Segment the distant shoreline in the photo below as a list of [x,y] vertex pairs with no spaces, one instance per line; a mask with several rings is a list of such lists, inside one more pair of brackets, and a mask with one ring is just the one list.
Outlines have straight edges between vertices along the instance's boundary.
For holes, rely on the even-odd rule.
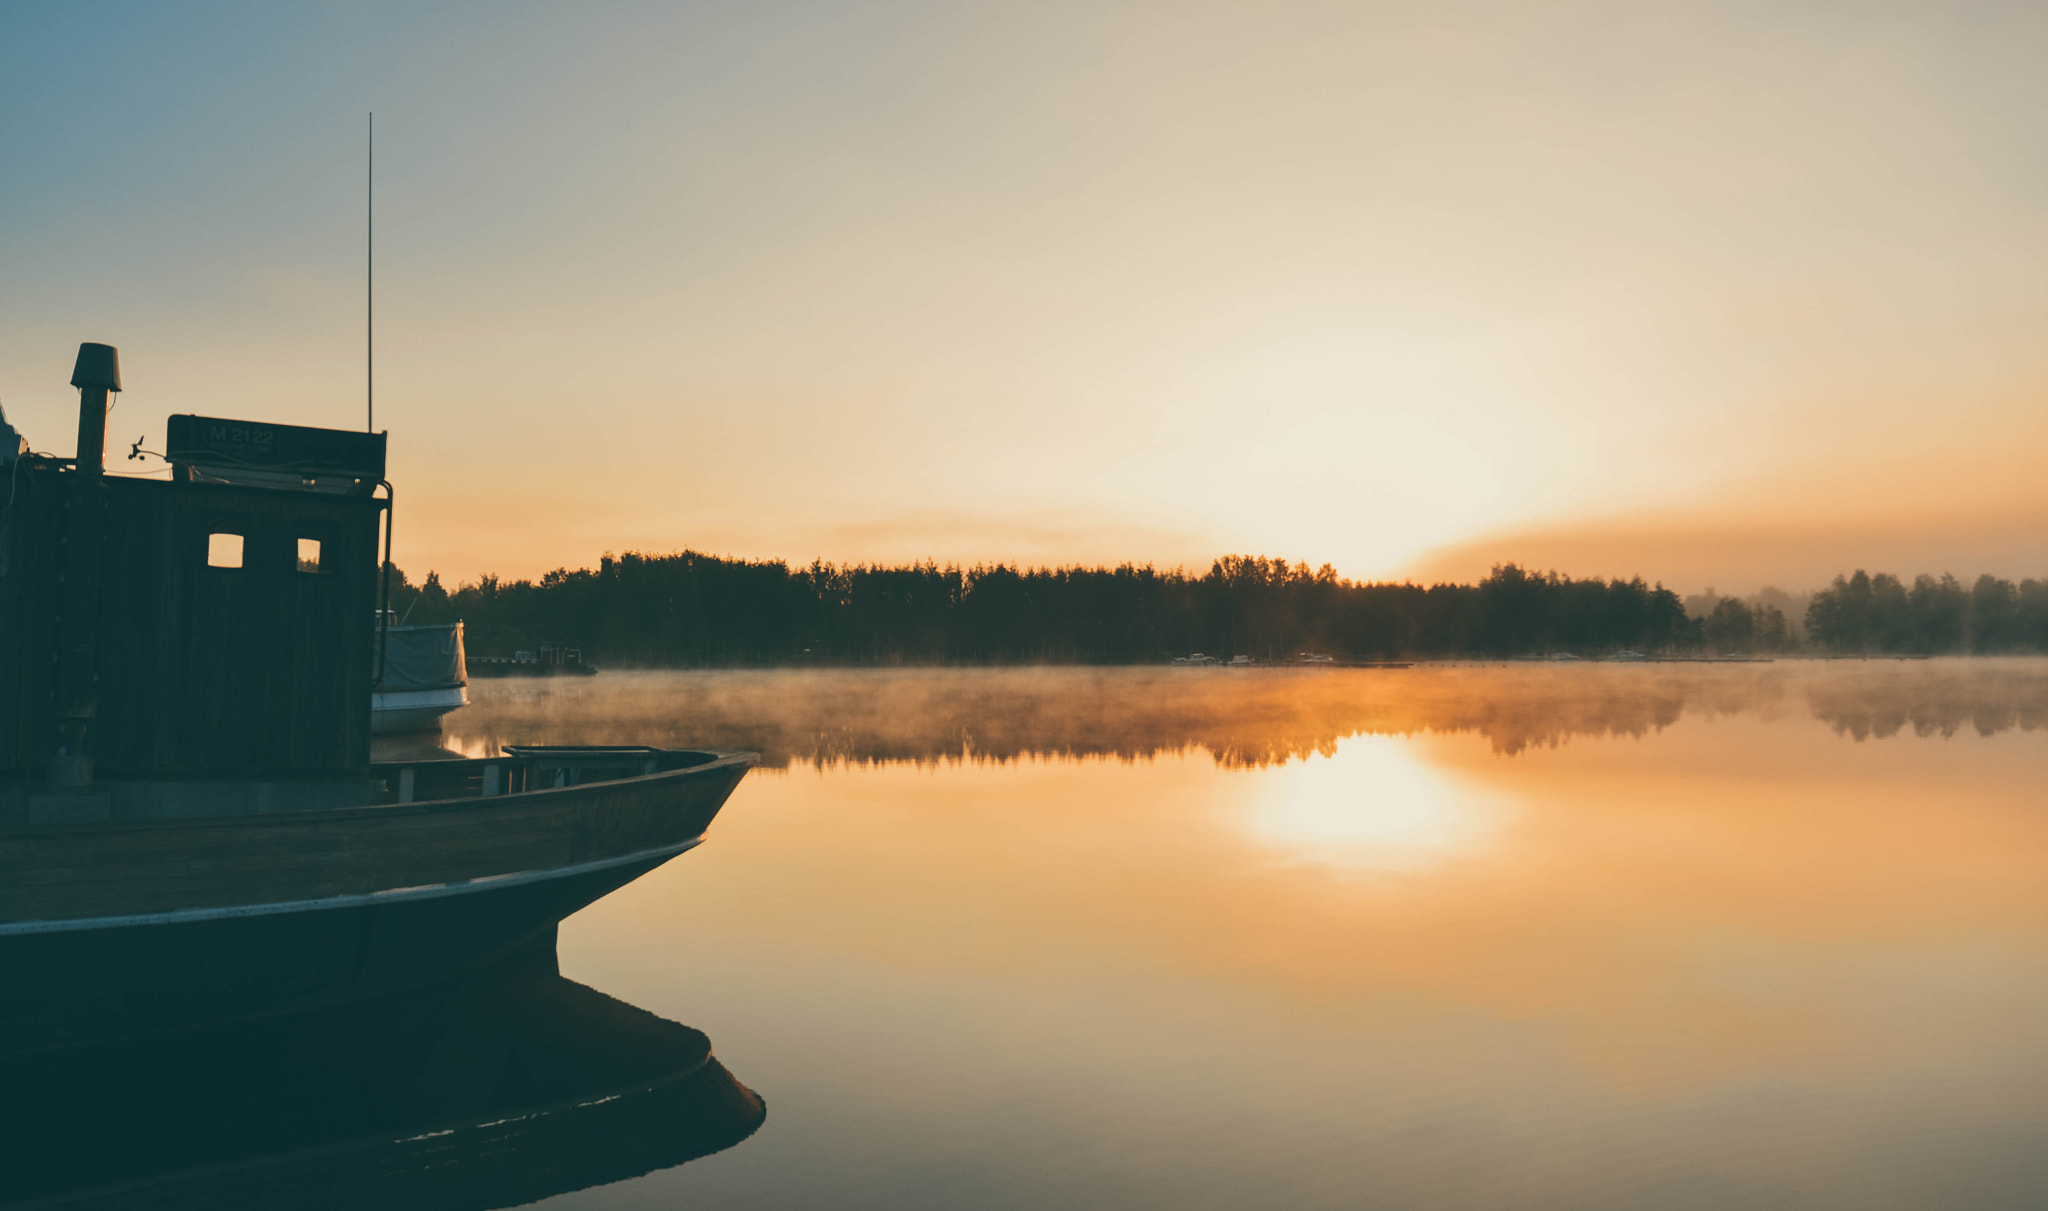
[[700,667],[823,664],[1147,664],[1204,653],[1220,660],[1286,661],[1313,654],[1353,663],[1572,656],[1659,659],[1828,655],[1917,656],[2048,651],[2048,581],[1918,576],[1909,585],[1891,574],[1856,572],[1811,595],[1800,618],[1789,618],[1775,596],[1716,597],[1695,617],[1676,592],[1641,579],[1581,579],[1504,564],[1474,584],[1353,582],[1328,567],[1255,556],[1224,556],[1203,573],[1131,564],[1109,567],[791,565],[684,553],[606,555],[597,568],[559,569],[531,582],[484,577],[450,591],[432,573],[418,586],[393,567],[392,609],[410,623],[465,622],[470,653],[497,657],[553,645],[580,650],[592,666]]
[[[1990,654],[1958,653],[1928,655],[1879,653],[1867,655],[1797,653],[1760,658],[1660,657],[1629,660],[1590,658],[1559,660],[1542,657],[1421,657],[1405,661],[1368,665],[1317,665],[1288,662],[1257,662],[1240,666],[1218,665],[1190,668],[1161,661],[1123,663],[1058,662],[794,662],[747,664],[609,664],[600,671],[612,675],[675,672],[880,672],[1084,670],[1112,671],[1149,670],[1187,674],[1382,672],[1452,668],[1550,669],[1697,666],[1768,666],[2028,662],[2048,663],[2048,653],[2027,652]],[[482,684],[521,684],[562,680],[539,675],[525,676],[492,677]],[[591,685],[586,679],[563,680],[565,689]]]

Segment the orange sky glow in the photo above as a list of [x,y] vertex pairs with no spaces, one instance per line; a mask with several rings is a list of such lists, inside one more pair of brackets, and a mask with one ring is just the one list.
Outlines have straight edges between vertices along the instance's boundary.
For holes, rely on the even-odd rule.
[[36,448],[68,454],[76,399],[64,383],[79,340],[118,344],[127,379],[109,442],[153,444],[176,411],[346,427],[363,423],[363,114],[378,112],[378,426],[391,429],[399,564],[452,581],[593,564],[603,551],[695,549],[757,558],[1190,564],[1237,550],[1331,564],[1352,578],[1474,577],[1498,560],[1732,591],[1813,587],[1848,568],[2048,576],[2048,483],[2033,470],[2048,439],[2048,221],[2043,221],[2046,14],[2032,6],[1247,4],[882,5],[407,8],[295,13],[232,5],[14,13],[0,51],[1,403]]

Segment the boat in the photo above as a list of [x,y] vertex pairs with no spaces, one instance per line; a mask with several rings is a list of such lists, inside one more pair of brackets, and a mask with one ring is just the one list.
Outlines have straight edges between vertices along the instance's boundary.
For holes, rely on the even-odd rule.
[[371,731],[375,736],[438,730],[444,715],[467,704],[467,668],[461,621],[446,624],[386,625],[382,631],[384,646],[383,677],[371,696]]
[[483,677],[510,677],[593,676],[599,671],[583,661],[581,650],[554,644],[543,644],[535,649],[516,651],[512,657],[483,656],[472,659],[468,665],[469,675]]
[[169,481],[104,475],[106,404],[121,382],[114,348],[83,345],[71,381],[82,393],[76,458],[18,454],[0,467],[11,487],[0,522],[0,942],[0,1054],[317,1010],[411,990],[475,973],[540,937],[567,915],[695,846],[757,755],[704,749],[533,747],[466,761],[371,762],[371,699],[391,658],[386,624],[392,488],[384,477],[385,435],[174,415],[166,441]]
[[33,1057],[9,1064],[0,1121],[9,1159],[0,1169],[0,1204],[78,1208],[381,1207],[468,1209],[514,1206],[688,1162],[745,1141],[766,1119],[764,1102],[719,1063],[705,1034],[560,977],[550,937],[474,978],[414,995],[259,1024],[194,1032],[167,1048],[153,1040]]
[[1176,657],[1172,659],[1171,664],[1178,667],[1206,667],[1223,665],[1223,661],[1219,658],[1210,656],[1200,652],[1195,652],[1185,657]]

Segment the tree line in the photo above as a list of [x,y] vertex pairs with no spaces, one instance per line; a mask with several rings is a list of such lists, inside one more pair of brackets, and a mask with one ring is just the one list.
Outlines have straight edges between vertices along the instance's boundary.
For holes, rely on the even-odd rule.
[[1952,575],[1918,575],[1909,586],[1896,576],[1859,570],[1847,577],[1840,576],[1813,598],[1804,622],[1808,641],[1821,650],[1843,654],[1989,654],[2048,651],[2048,580],[2025,579],[2016,583],[1986,574],[1967,588]]
[[486,576],[450,591],[431,573],[418,585],[393,568],[393,608],[410,623],[463,620],[470,652],[502,656],[550,642],[579,647],[590,662],[666,667],[844,664],[1146,664],[1198,651],[1223,658],[1286,659],[1306,651],[1353,659],[1691,650],[1702,638],[1675,593],[1640,580],[1577,579],[1503,564],[1478,584],[1365,583],[1340,578],[1332,568],[1254,556],[1227,556],[1202,573],[1151,566],[1029,568],[1010,565],[789,565],[781,561],[733,559],[686,551],[677,553],[605,555],[597,568],[558,569],[532,581]]
[[417,586],[393,567],[393,606],[409,622],[465,621],[469,651],[500,656],[554,642],[580,648],[592,662],[665,668],[805,664],[1147,664],[1194,652],[1269,660],[1310,652],[1361,660],[1549,655],[1778,653],[1881,654],[2048,651],[2048,581],[2011,582],[1984,575],[1968,590],[1951,576],[1918,576],[1910,586],[1888,574],[1841,576],[1811,599],[1800,634],[1776,605],[1723,597],[1702,617],[1688,617],[1682,598],[1660,584],[1533,572],[1510,562],[1474,584],[1360,582],[1341,578],[1330,568],[1256,556],[1224,556],[1203,573],[1136,564],[1096,567],[790,564],[683,553],[604,555],[597,568],[558,569],[532,581],[487,576],[449,591],[432,572]]

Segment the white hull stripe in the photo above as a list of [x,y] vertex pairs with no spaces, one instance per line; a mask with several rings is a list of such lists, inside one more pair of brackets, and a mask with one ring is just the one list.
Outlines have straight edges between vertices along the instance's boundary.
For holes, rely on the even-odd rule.
[[648,861],[664,860],[702,844],[702,835],[677,844],[566,866],[480,877],[469,880],[304,900],[102,917],[0,923],[0,937],[20,935],[175,924],[382,905],[476,893],[565,878]]

